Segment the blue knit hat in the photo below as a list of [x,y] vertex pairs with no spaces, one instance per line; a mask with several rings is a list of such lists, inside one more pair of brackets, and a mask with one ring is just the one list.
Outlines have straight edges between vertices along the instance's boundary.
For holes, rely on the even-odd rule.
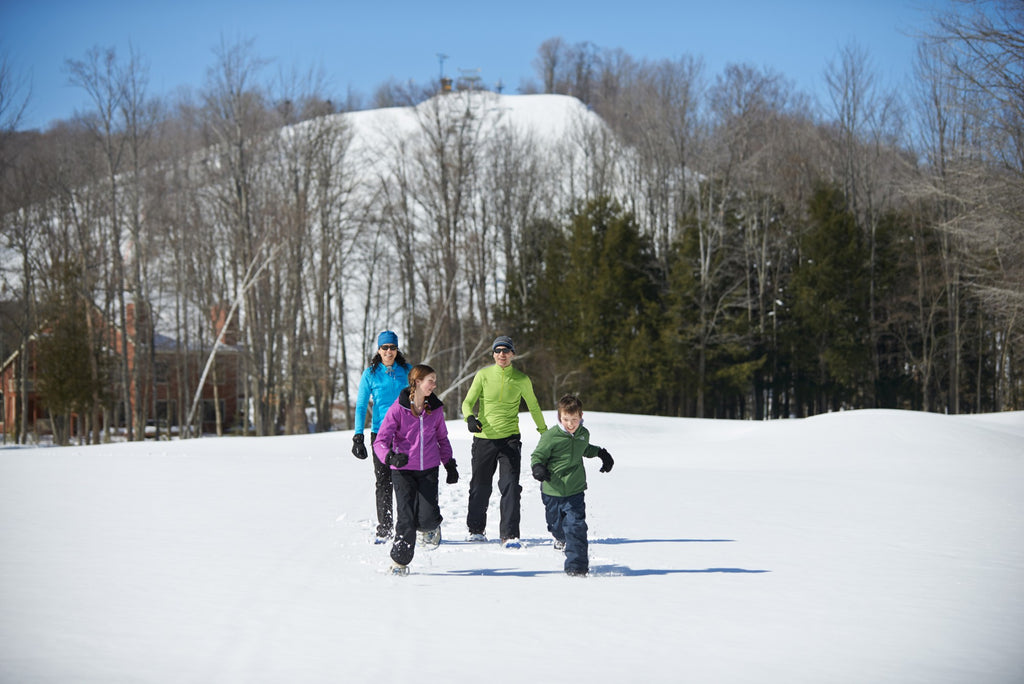
[[377,346],[379,347],[385,344],[393,344],[398,346],[398,337],[396,333],[387,329],[379,334],[377,340]]
[[494,341],[492,345],[492,351],[498,347],[506,347],[515,353],[515,349],[512,341],[510,337],[506,336],[498,336]]

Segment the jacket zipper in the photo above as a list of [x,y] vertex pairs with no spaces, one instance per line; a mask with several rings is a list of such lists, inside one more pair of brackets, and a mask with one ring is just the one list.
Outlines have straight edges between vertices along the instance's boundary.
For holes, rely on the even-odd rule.
[[424,470],[424,422],[423,420],[425,412],[425,401],[424,403],[424,412],[418,416],[419,424],[419,436],[420,458],[420,471]]
[[509,367],[503,368],[499,367],[500,371],[500,384],[499,401],[504,402],[505,400],[505,390],[508,383],[507,370],[512,366],[507,366]]

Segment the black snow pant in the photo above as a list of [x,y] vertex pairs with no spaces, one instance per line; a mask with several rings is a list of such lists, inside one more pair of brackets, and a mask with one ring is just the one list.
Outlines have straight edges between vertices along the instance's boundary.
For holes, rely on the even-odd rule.
[[372,450],[372,446],[376,437],[376,433],[371,433],[371,458],[373,462],[375,481],[375,490],[376,510],[378,522],[376,535],[381,538],[386,538],[391,536],[393,529],[393,486],[390,466],[383,464]]
[[428,531],[438,528],[443,521],[438,502],[438,466],[427,470],[396,470],[392,471],[396,502],[396,513],[395,536],[390,555],[393,561],[406,566],[413,560],[417,531]]
[[467,525],[470,534],[484,534],[487,521],[487,511],[493,484],[494,472],[498,470],[498,487],[500,494],[500,513],[499,532],[501,539],[520,538],[520,504],[522,488],[520,484],[521,449],[522,445],[519,433],[502,439],[473,438],[471,463],[472,469],[468,504]]

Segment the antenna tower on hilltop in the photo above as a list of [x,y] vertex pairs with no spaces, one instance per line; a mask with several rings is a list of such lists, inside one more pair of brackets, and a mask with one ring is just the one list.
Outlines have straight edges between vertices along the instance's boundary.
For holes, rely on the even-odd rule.
[[471,91],[474,91],[479,89],[482,78],[480,74],[481,68],[476,68],[474,69],[459,69],[460,73],[460,88],[465,88]]
[[439,60],[440,69],[439,78],[440,92],[447,93],[451,91],[451,79],[446,78],[444,75],[444,62],[448,57],[448,55],[443,53],[436,53]]

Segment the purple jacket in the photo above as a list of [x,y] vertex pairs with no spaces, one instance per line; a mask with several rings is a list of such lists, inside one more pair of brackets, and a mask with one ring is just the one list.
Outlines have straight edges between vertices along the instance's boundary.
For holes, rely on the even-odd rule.
[[432,394],[426,398],[426,410],[418,417],[414,416],[410,406],[410,399],[407,391],[402,391],[397,399],[389,408],[381,424],[373,445],[375,455],[383,463],[389,450],[408,454],[409,462],[400,470],[427,470],[449,462],[453,452],[449,439],[443,411],[443,403]]

